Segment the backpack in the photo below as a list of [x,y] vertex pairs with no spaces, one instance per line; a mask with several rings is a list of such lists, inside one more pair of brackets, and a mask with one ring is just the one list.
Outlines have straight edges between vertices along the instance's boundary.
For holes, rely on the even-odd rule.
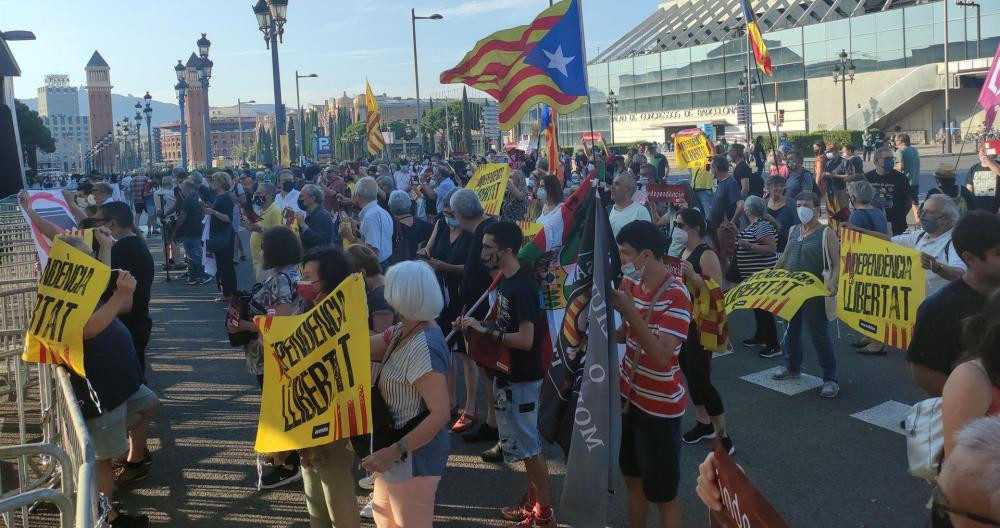
[[962,187],[957,185],[956,186],[956,196],[953,196],[947,193],[944,189],[939,187],[940,192],[951,199],[956,203],[959,211],[959,218],[964,217],[968,211],[968,202],[962,194]]

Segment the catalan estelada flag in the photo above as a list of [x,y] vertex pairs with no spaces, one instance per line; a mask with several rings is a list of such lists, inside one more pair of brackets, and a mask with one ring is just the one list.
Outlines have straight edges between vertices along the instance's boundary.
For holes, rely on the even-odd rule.
[[762,37],[755,13],[750,5],[749,0],[741,0],[741,4],[745,20],[749,43],[752,48],[756,62],[760,69],[769,76],[773,74],[770,55]]
[[587,95],[586,62],[583,46],[579,0],[563,0],[542,12],[531,24],[497,32],[479,41],[457,66],[440,74],[440,83],[463,83],[488,93],[498,101],[500,128],[509,131],[518,123],[525,112],[538,103],[548,104],[561,113],[569,113],[583,105]]
[[379,107],[368,82],[366,79],[366,90],[365,105],[366,103],[367,146],[368,152],[372,155],[376,155],[384,149],[385,143],[380,129],[381,125],[381,117]]
[[558,141],[557,130],[557,117],[554,109],[550,106],[542,104],[541,111],[539,129],[539,133],[546,138],[546,156],[549,161],[549,174],[557,175],[561,182],[563,178],[562,171],[562,167],[559,161]]

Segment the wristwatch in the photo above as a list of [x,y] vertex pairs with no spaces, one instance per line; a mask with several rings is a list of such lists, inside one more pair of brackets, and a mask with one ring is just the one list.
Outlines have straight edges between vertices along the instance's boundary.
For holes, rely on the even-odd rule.
[[405,461],[408,456],[408,449],[405,443],[401,439],[395,443],[395,447],[396,447],[400,454],[400,460]]

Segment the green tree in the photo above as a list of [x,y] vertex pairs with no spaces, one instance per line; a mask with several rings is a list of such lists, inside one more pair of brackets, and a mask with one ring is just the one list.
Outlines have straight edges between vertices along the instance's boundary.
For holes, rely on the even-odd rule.
[[57,147],[50,131],[44,124],[36,111],[31,110],[25,105],[19,101],[15,100],[16,116],[21,141],[24,152],[24,158],[28,166],[37,171],[37,150],[47,153],[53,153]]
[[365,122],[354,122],[343,132],[342,140],[348,148],[348,154],[351,159],[356,159],[364,155],[364,141],[367,134],[367,127]]
[[[446,133],[450,134],[452,138],[452,145],[457,145],[457,140],[454,128],[459,122],[459,117],[462,111],[462,105],[461,101],[450,101],[446,105],[442,105],[430,109],[423,114],[423,125],[426,132],[431,140],[437,139],[438,134],[441,136],[439,146],[437,150],[444,151],[447,144],[447,138]],[[450,123],[446,123],[446,107],[447,109],[447,118]],[[434,144],[428,143],[434,151]]]
[[399,140],[408,141],[413,140],[417,134],[415,130],[408,124],[402,121],[397,120],[387,123],[386,128],[391,131],[395,139]]

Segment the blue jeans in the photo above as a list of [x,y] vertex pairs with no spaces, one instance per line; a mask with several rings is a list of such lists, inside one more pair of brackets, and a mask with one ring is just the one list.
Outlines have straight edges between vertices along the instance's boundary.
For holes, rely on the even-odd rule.
[[803,349],[802,335],[804,326],[808,329],[813,347],[817,350],[819,364],[823,370],[823,380],[837,382],[837,362],[829,330],[829,322],[826,316],[824,297],[814,297],[805,301],[800,309],[792,318],[788,324],[787,334],[783,349],[785,365],[788,370],[795,373],[801,372]]
[[695,193],[701,208],[706,218],[711,214],[711,206],[714,199],[714,191],[710,189],[697,189]]
[[203,265],[203,246],[201,237],[192,237],[178,240],[183,244],[184,249],[189,261],[188,274],[189,280],[195,280],[205,277],[205,273]]

